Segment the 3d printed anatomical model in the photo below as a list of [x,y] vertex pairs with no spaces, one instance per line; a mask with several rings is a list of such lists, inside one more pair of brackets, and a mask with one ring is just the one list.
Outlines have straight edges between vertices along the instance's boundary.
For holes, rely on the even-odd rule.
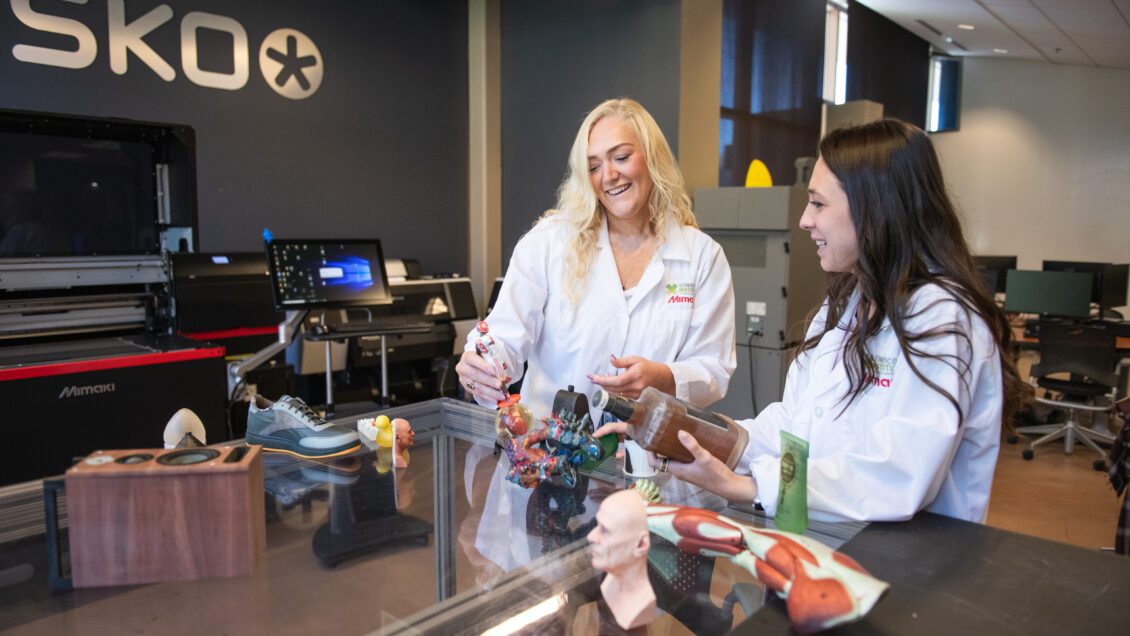
[[630,630],[647,624],[657,618],[656,597],[648,578],[647,557],[650,546],[648,519],[643,500],[634,492],[626,490],[614,493],[603,501],[596,515],[597,526],[588,534],[593,567],[608,573],[601,584],[602,595],[620,629]]
[[[530,410],[519,402],[520,396],[515,394],[500,403],[495,422],[498,444],[506,454],[510,464],[506,479],[530,489],[542,481],[558,475],[566,485],[572,487],[576,482],[576,468],[589,459],[601,459],[604,450],[588,431],[588,414],[579,419],[575,415],[566,411],[538,422],[536,429],[530,430],[534,419]],[[554,445],[554,452],[549,452],[539,445],[548,440]]]
[[408,420],[401,418],[396,418],[391,422],[394,433],[393,446],[394,466],[397,468],[407,468],[409,459],[409,449],[414,446],[414,438],[415,434]]
[[646,508],[648,529],[678,546],[682,551],[709,556],[723,556],[746,569],[785,600],[792,626],[800,633],[808,634],[860,619],[880,600],[890,585],[874,578],[851,558],[807,537],[787,532],[753,528],[708,510],[664,504],[648,504]]

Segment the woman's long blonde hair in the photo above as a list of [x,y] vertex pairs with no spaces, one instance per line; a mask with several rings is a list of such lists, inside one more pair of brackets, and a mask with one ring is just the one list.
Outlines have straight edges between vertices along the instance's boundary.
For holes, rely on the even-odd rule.
[[636,101],[628,98],[606,100],[587,114],[578,131],[570,152],[567,173],[558,190],[555,208],[545,212],[541,218],[557,217],[574,231],[567,254],[563,282],[566,296],[573,307],[577,305],[587,283],[589,270],[596,248],[604,211],[591,184],[589,173],[589,135],[595,124],[605,117],[618,117],[629,126],[643,148],[647,168],[653,185],[649,200],[650,226],[661,242],[666,232],[666,212],[670,210],[681,225],[698,227],[680,170],[665,137],[650,113]]

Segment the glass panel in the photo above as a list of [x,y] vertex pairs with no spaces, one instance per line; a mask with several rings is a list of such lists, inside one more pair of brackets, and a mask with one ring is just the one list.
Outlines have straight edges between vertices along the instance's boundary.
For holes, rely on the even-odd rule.
[[[251,576],[121,587],[81,589],[52,595],[48,589],[42,537],[2,545],[4,559],[25,575],[12,579],[0,596],[0,630],[33,624],[41,633],[63,633],[82,623],[102,633],[128,633],[154,629],[155,625],[188,626],[201,633],[480,633],[500,625],[579,626],[580,633],[595,633],[600,574],[590,566],[586,537],[602,498],[632,483],[621,471],[622,460],[610,458],[580,476],[574,488],[550,481],[528,490],[506,481],[507,459],[494,451],[493,411],[445,398],[384,411],[388,416],[409,418],[417,432],[407,468],[392,468],[386,451],[370,451],[334,460],[310,461],[272,453],[263,454],[267,543],[264,564]],[[697,634],[725,633],[739,619],[757,609],[760,586],[748,572],[724,560],[687,555],[654,536],[648,567],[664,621]],[[769,523],[748,508],[728,508],[719,497],[665,476],[659,481],[665,501],[713,509],[763,528]],[[836,548],[863,526],[814,523],[808,533]]]

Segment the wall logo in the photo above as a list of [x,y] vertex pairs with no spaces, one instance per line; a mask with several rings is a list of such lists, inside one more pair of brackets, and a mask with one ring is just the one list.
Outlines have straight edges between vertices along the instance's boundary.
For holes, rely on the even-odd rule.
[[[250,48],[247,32],[240,22],[227,16],[200,12],[189,12],[181,20],[179,29],[181,69],[187,79],[198,86],[226,90],[240,90],[246,85],[250,76]],[[286,28],[274,31],[265,38],[259,49],[259,67],[267,84],[277,93],[289,99],[305,99],[318,91],[324,74],[323,58],[314,42],[302,32]],[[129,70],[130,54],[161,79],[169,83],[177,77],[176,70],[144,41],[146,36],[174,18],[172,7],[162,4],[127,23],[125,0],[107,0],[107,52],[111,71],[124,76]],[[75,45],[59,49],[18,43],[11,48],[12,55],[21,62],[75,69],[89,68],[96,60],[99,44],[93,30],[83,22],[32,9],[30,0],[10,0],[13,15],[24,25],[33,30],[73,38]],[[231,71],[202,70],[198,62],[199,31],[213,31],[227,34],[231,39]],[[72,4],[86,5],[89,0],[65,0]]]
[[268,85],[279,94],[290,99],[304,99],[317,91],[322,81],[323,67],[321,55],[313,41],[303,33],[293,29],[279,29],[268,35],[264,40],[260,49],[259,62],[260,68]]
[[692,305],[695,297],[695,284],[691,283],[670,283],[666,285],[666,291],[667,297],[666,304],[685,304]]
[[73,385],[64,387],[56,399],[63,399],[77,397],[82,397],[99,394],[115,392],[116,388],[115,383],[111,383],[77,386]]

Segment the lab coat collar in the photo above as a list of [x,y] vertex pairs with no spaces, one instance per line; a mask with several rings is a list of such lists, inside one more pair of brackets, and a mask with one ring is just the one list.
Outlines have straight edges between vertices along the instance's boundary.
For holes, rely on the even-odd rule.
[[[683,232],[683,228],[672,212],[665,212],[665,234],[658,252],[661,259],[672,260],[691,261],[691,255],[687,240]],[[606,216],[602,215],[601,226],[597,242],[597,249],[604,249],[610,248],[610,242],[608,232],[608,225]]]

